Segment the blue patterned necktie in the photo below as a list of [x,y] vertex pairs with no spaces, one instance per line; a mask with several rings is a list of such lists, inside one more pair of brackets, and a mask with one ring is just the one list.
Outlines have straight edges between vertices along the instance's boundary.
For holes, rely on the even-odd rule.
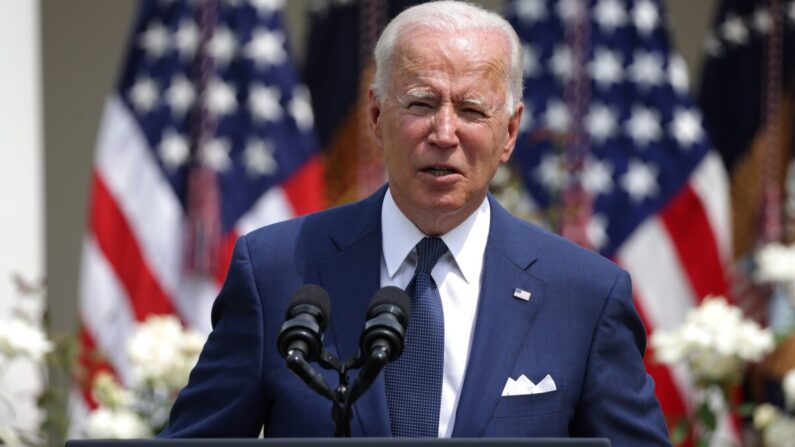
[[438,432],[442,387],[444,352],[444,317],[440,294],[430,273],[439,258],[448,250],[441,238],[425,238],[416,245],[418,257],[417,266],[413,277],[406,290],[411,299],[411,316],[407,330],[404,351],[398,359],[386,367],[385,376],[392,435],[398,437],[438,437]]

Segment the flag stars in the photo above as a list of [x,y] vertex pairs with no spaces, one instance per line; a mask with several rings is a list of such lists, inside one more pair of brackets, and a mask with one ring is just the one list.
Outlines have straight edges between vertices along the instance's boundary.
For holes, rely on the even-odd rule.
[[231,144],[225,139],[212,139],[202,144],[199,155],[199,160],[202,165],[216,172],[223,172],[229,169],[232,163],[229,154],[231,150]]
[[180,22],[180,24],[174,35],[174,45],[180,57],[185,60],[189,60],[193,58],[196,52],[200,38],[198,28],[195,22],[189,19],[185,19]]
[[519,128],[519,132],[524,133],[528,131],[534,123],[533,116],[533,109],[532,104],[526,102],[524,111],[521,117]]
[[168,31],[164,25],[157,21],[153,21],[148,26],[146,30],[139,36],[139,44],[144,50],[148,58],[157,59],[162,57],[169,48],[170,44],[170,36]]
[[195,102],[195,92],[192,83],[182,73],[173,77],[171,84],[165,93],[166,101],[176,116],[184,116]]
[[640,106],[634,106],[632,110],[630,118],[626,122],[626,129],[628,134],[640,149],[645,149],[651,141],[657,141],[661,135],[660,118],[658,113],[652,109],[647,108]]
[[755,31],[762,35],[767,34],[772,28],[772,20],[769,12],[766,8],[758,7],[754,12],[752,18],[752,25]]
[[593,197],[610,193],[613,188],[613,167],[606,161],[591,158],[586,163],[580,180],[584,189]]
[[540,73],[541,69],[539,62],[539,58],[537,49],[531,45],[527,44],[523,44],[523,74],[525,78],[529,78],[536,77]]
[[627,16],[623,6],[618,0],[600,0],[594,8],[594,19],[604,31],[611,33],[617,28],[626,24]]
[[725,21],[720,26],[720,32],[725,41],[733,45],[742,45],[748,42],[749,36],[748,28],[740,17],[734,14],[727,14]]
[[678,54],[673,54],[669,60],[668,71],[669,81],[676,92],[681,95],[686,95],[689,91],[689,86],[688,73],[686,63],[682,57]]
[[559,16],[563,21],[567,22],[572,21],[579,18],[581,13],[580,0],[559,0],[557,7],[557,12]]
[[591,76],[598,87],[605,89],[623,80],[624,72],[620,55],[603,47],[595,49],[593,60],[589,64],[588,68]]
[[573,72],[573,60],[571,50],[564,43],[556,47],[549,61],[551,72],[556,75],[557,78],[564,81],[569,79]]
[[272,32],[264,28],[254,30],[251,41],[246,44],[243,50],[244,55],[254,61],[258,68],[276,65],[283,63],[286,59],[287,54],[284,48],[285,38],[283,33],[276,31]]
[[130,101],[135,109],[139,114],[145,114],[151,111],[158,103],[159,90],[155,81],[148,77],[143,77],[138,79],[132,87],[129,92]]
[[602,143],[616,133],[618,127],[616,114],[610,108],[603,104],[597,103],[593,103],[585,119],[585,127],[588,133],[593,140],[598,143]]
[[567,105],[563,102],[559,100],[553,100],[548,103],[544,118],[545,125],[553,131],[562,133],[569,129],[570,122],[570,117]]
[[313,112],[310,102],[310,96],[309,89],[302,85],[297,87],[293,91],[293,95],[288,105],[288,109],[290,114],[294,119],[299,130],[306,132],[311,130],[314,124]]
[[607,232],[607,220],[604,215],[599,214],[591,217],[586,227],[586,236],[592,247],[598,251],[602,249],[608,243],[609,239]]
[[562,157],[551,153],[548,153],[543,156],[541,161],[534,171],[534,176],[548,191],[553,192],[558,191],[568,182],[568,174],[564,169]]
[[701,117],[698,111],[678,108],[674,112],[674,116],[670,126],[671,132],[681,147],[688,149],[703,138],[704,133],[701,124]]
[[280,104],[281,93],[279,89],[275,87],[267,87],[260,84],[253,85],[249,94],[249,107],[254,118],[261,121],[276,121],[282,118],[283,114],[283,110]]
[[186,163],[190,155],[189,146],[185,138],[171,128],[165,131],[157,150],[160,157],[164,165],[169,168],[174,169],[181,167]]
[[283,7],[284,0],[249,0],[249,3],[255,8],[260,16],[268,16],[279,10]]
[[208,52],[219,67],[225,67],[231,60],[237,48],[237,41],[232,31],[227,27],[224,26],[215,28],[213,34],[208,43]]
[[219,78],[216,78],[210,82],[207,88],[205,100],[205,106],[210,113],[215,116],[224,116],[232,113],[236,110],[238,105],[234,88]]
[[640,203],[647,199],[655,196],[658,191],[657,178],[657,169],[638,160],[630,160],[628,170],[620,179],[621,185],[628,194],[633,202]]
[[628,68],[628,75],[631,80],[646,88],[660,85],[665,78],[665,74],[663,70],[663,60],[661,55],[653,52],[637,51],[635,54],[634,60]]
[[268,141],[264,141],[257,139],[252,139],[247,144],[243,154],[244,164],[247,171],[251,176],[268,176],[274,174],[278,169],[278,164],[273,156],[274,151],[272,143]]
[[710,56],[715,58],[720,57],[723,53],[723,48],[722,44],[718,38],[713,34],[708,34],[705,39],[704,44],[704,51]]
[[526,24],[530,24],[541,21],[547,18],[547,12],[545,4],[545,0],[526,0],[522,1],[515,2],[515,12],[520,21]]
[[660,15],[657,7],[651,0],[640,0],[635,5],[632,12],[633,23],[640,33],[647,37],[651,35],[658,25],[660,20]]

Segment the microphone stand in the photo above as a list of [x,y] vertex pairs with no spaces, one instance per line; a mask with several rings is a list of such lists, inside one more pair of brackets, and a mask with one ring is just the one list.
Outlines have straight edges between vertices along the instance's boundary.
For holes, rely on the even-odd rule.
[[[351,437],[352,405],[372,384],[389,359],[389,347],[382,344],[376,344],[366,358],[361,351],[344,363],[326,351],[322,351],[317,362],[323,369],[338,371],[338,385],[333,391],[318,372],[305,360],[302,350],[296,349],[289,352],[286,358],[287,366],[313,390],[332,402],[332,418],[335,423],[335,437]],[[348,370],[359,368],[359,373],[353,383],[349,385]]]

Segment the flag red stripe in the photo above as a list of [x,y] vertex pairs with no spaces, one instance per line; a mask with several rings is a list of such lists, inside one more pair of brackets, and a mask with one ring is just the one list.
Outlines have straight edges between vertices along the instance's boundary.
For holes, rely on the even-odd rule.
[[723,265],[720,259],[718,247],[716,239],[701,201],[691,186],[687,185],[669,203],[660,215],[661,220],[670,235],[682,266],[691,284],[699,302],[708,294],[727,296],[728,289]]
[[221,241],[219,270],[216,272],[215,279],[217,284],[221,286],[225,280],[228,269],[231,262],[235,244],[239,236],[236,231],[230,231]]
[[324,195],[325,187],[323,179],[324,177],[322,160],[320,155],[312,156],[312,158],[294,173],[281,185],[294,209],[296,216],[302,215],[324,209],[326,205],[326,201]]
[[[647,342],[647,348],[644,357],[644,361],[647,370],[654,380],[656,394],[666,416],[681,417],[686,415],[686,405],[681,396],[681,392],[673,379],[669,370],[666,366],[655,361],[652,348]],[[639,315],[646,329],[647,334],[647,338],[651,336],[653,329],[645,315],[641,302],[636,293],[634,293],[634,302]]]
[[92,200],[90,214],[90,227],[101,251],[108,261],[128,295],[130,304],[137,320],[141,321],[151,314],[169,314],[174,313],[173,305],[150,270],[133,233],[121,210],[98,173],[94,172],[92,176]]
[[111,365],[101,354],[93,338],[84,325],[81,324],[79,331],[80,350],[78,357],[78,362],[81,368],[78,380],[83,398],[91,410],[95,409],[98,405],[93,396],[91,390],[91,384],[98,373],[102,371],[107,371],[116,376],[115,371]]
[[[669,430],[673,428],[679,421],[687,415],[687,408],[686,404],[682,398],[682,391],[678,387],[672,376],[670,371],[666,365],[659,363],[654,360],[654,353],[652,348],[648,343],[644,357],[644,363],[647,371],[653,379],[655,383],[655,393],[666,419]],[[645,315],[642,307],[641,302],[636,293],[634,293],[634,300],[636,308],[647,332],[647,340],[651,335],[653,329]],[[688,439],[679,447],[692,447],[692,439]]]

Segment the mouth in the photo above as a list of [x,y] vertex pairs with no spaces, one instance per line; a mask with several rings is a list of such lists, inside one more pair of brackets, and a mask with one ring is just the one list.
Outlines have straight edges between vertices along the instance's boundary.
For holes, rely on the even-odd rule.
[[460,173],[455,169],[445,166],[430,166],[425,168],[421,169],[421,172],[429,174],[435,177],[443,177]]

